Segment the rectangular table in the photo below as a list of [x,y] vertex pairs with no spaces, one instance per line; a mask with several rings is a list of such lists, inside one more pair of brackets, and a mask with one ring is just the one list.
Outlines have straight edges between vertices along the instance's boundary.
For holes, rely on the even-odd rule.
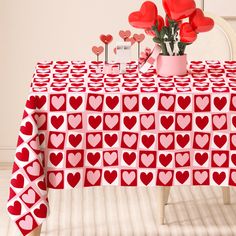
[[10,186],[10,191],[8,203],[8,211],[12,220],[16,223],[23,235],[28,234],[45,220],[48,210],[47,188],[58,189],[103,186],[159,186],[192,185],[236,186],[236,61],[194,61],[189,64],[189,72],[186,76],[164,77],[157,76],[154,68],[150,68],[147,73],[139,73],[137,63],[131,61],[125,74],[109,74],[97,73],[103,66],[103,62],[65,61],[38,62],[32,81],[30,92],[25,107],[21,124]]

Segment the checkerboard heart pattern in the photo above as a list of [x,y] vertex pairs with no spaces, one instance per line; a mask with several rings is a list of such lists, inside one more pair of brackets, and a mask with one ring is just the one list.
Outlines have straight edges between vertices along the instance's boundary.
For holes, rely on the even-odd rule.
[[54,62],[50,61],[38,63],[34,74],[30,92],[23,115],[10,185],[10,194],[7,208],[11,217],[16,223],[24,236],[40,225],[47,216],[48,210],[47,188],[61,189],[68,188],[111,185],[120,186],[153,186],[192,185],[205,185],[236,186],[236,62],[230,61],[222,63],[218,61],[194,61],[189,64],[189,74],[181,77],[157,77],[155,70],[151,67],[147,73],[138,73],[137,62],[129,62],[126,74],[106,74],[96,73],[97,69],[102,69],[103,62],[63,61]]

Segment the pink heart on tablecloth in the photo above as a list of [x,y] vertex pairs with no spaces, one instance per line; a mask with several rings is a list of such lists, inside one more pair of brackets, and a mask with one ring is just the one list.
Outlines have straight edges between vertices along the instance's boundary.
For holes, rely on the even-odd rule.
[[205,182],[208,176],[208,175],[207,171],[199,172],[201,171],[196,171],[194,174],[194,176],[196,180],[199,184],[201,184]]
[[213,122],[215,126],[219,129],[221,129],[224,125],[226,121],[226,119],[225,115],[218,115],[220,116],[216,115],[213,117]]
[[54,96],[52,98],[52,104],[58,111],[64,103],[65,101],[65,97],[63,96],[58,96],[60,97]]
[[129,135],[130,134],[125,134],[124,136],[124,140],[125,144],[129,147],[132,147],[135,143],[137,139],[137,138],[135,134]]
[[22,195],[22,198],[24,202],[31,204],[35,203],[36,195],[34,191],[35,190],[29,189],[28,192]]
[[163,171],[159,173],[159,177],[160,181],[164,184],[166,184],[171,180],[172,176],[172,172],[171,171],[163,172]]
[[107,126],[111,129],[114,127],[115,127],[119,120],[118,115],[112,115],[114,116],[110,115],[106,115],[105,118],[105,122]]
[[236,172],[232,172],[231,175],[232,180],[236,183]]
[[20,227],[25,230],[31,230],[33,226],[33,219],[30,215],[26,215],[25,219],[20,221],[19,224]]
[[231,140],[233,145],[236,147],[236,135],[232,135]]
[[149,167],[152,163],[154,160],[154,156],[155,155],[151,154],[146,155],[148,154],[142,154],[141,156],[141,160],[143,164],[147,167]]
[[179,165],[183,166],[188,162],[189,158],[189,154],[187,153],[181,154],[183,153],[178,153],[176,156],[176,160]]
[[218,153],[214,154],[213,159],[214,161],[219,167],[223,165],[226,160],[227,157],[226,154],[222,153],[223,154],[216,154]]
[[124,102],[125,106],[130,110],[132,110],[135,106],[137,103],[137,97],[133,96],[134,97],[125,97]]
[[51,142],[52,142],[53,146],[58,147],[61,145],[64,139],[64,138],[63,134],[52,134],[50,138]]
[[97,145],[101,140],[101,135],[99,134],[93,135],[95,134],[89,134],[88,137],[88,141],[91,146],[96,147]]
[[62,180],[62,173],[50,173],[49,176],[49,181],[51,184],[52,185],[55,187],[57,187],[60,183]]
[[33,164],[32,165],[27,167],[27,171],[30,175],[35,176],[39,176],[40,172],[40,166],[38,162],[33,162]]
[[69,115],[68,119],[69,123],[71,126],[71,127],[75,128],[78,127],[78,126],[80,123],[82,119],[81,115],[80,114],[76,115],[72,115],[74,114],[70,115]]
[[204,110],[207,106],[209,103],[209,98],[207,97],[197,97],[196,102],[197,106],[202,110]]
[[94,97],[96,96],[90,96],[89,99],[89,103],[91,107],[95,110],[101,105],[102,101],[102,97],[100,96]]
[[128,172],[129,171],[125,171],[122,173],[122,177],[124,181],[125,181],[127,185],[129,185],[134,181],[135,177],[135,172],[134,171]]
[[117,153],[116,152],[108,153],[110,152],[105,152],[104,154],[104,158],[106,162],[110,165],[111,165],[116,161],[117,157]]
[[36,118],[38,128],[40,128],[46,121],[46,115],[45,114],[41,114],[41,115],[36,114],[35,116],[35,120]]
[[167,110],[171,107],[174,102],[174,97],[172,96],[166,97],[168,96],[162,96],[161,99],[161,103],[163,107]]
[[190,115],[178,115],[177,120],[178,125],[183,129],[185,129],[189,124],[191,120]]
[[88,171],[87,176],[88,181],[93,185],[97,182],[100,177],[100,171],[98,170],[94,171],[95,172],[91,171]]
[[171,144],[173,140],[173,136],[171,134],[167,135],[162,134],[160,137],[160,141],[161,145],[165,148],[168,148]]
[[209,138],[207,134],[202,135],[198,134],[197,136],[196,134],[196,142],[198,146],[202,148],[206,145],[209,140]]
[[69,153],[68,158],[69,163],[73,166],[75,167],[80,161],[82,157],[81,154],[82,153],[75,153],[77,154],[71,153]]
[[153,115],[148,115],[150,116],[146,115],[143,115],[141,118],[141,122],[143,126],[147,129],[153,124],[154,120],[155,120]]

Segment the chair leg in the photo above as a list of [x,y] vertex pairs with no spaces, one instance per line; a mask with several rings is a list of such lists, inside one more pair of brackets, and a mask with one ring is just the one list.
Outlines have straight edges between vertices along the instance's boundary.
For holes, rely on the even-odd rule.
[[35,229],[30,233],[26,236],[40,236],[41,232],[42,225],[41,225]]
[[164,187],[164,203],[165,205],[169,203],[168,202],[170,191],[170,186],[166,186],[168,187]]
[[164,223],[164,205],[165,207],[164,200],[164,188],[163,186],[159,186],[157,187],[158,191],[158,208],[159,206],[158,213],[158,223],[161,225],[165,224]]
[[230,187],[222,187],[223,201],[223,202],[225,205],[230,204]]

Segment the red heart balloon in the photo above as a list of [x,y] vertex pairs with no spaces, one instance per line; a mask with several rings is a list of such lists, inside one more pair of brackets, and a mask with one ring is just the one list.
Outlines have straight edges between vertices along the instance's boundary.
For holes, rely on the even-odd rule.
[[180,41],[186,43],[190,43],[194,42],[197,38],[197,34],[193,29],[191,24],[189,23],[184,23],[180,25]]
[[[161,31],[162,27],[163,29],[164,24],[164,20],[162,16],[158,15],[156,20],[158,23],[158,31]],[[145,33],[150,36],[155,37],[156,34],[155,33],[150,27],[149,29],[145,29]]]
[[205,32],[209,31],[214,27],[214,23],[213,19],[209,17],[205,17],[203,11],[201,9],[197,8],[196,10],[190,18],[190,23],[195,31],[199,33],[200,32]]
[[163,0],[163,6],[167,15],[168,15],[170,19],[175,20],[177,21],[188,17],[195,11],[196,7],[195,1],[193,0]]
[[140,28],[144,29],[151,28],[155,23],[157,16],[157,7],[153,2],[147,1],[143,3],[139,11],[134,12],[129,15],[129,22],[132,26],[136,28]]
[[112,35],[109,34],[107,35],[102,34],[100,37],[100,39],[103,43],[107,44],[111,43],[113,39]]

